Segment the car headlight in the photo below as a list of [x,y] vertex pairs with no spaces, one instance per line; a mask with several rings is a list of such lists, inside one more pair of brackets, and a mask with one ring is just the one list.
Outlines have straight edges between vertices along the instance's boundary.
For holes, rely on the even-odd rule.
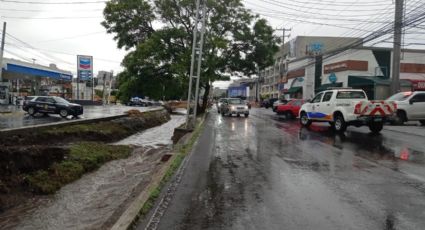
[[235,106],[231,106],[231,109],[234,110],[235,108]]
[[248,109],[248,106],[245,106],[245,109]]

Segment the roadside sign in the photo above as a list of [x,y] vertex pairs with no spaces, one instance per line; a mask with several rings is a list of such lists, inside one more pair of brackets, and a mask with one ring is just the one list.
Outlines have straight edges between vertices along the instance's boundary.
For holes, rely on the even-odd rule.
[[92,79],[93,75],[93,57],[91,56],[81,55],[77,55],[77,69],[78,79],[82,81],[87,81]]

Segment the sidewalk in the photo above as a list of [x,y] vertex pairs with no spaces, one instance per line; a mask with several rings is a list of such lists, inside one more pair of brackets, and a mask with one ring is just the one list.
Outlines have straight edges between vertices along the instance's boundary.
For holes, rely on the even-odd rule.
[[413,135],[425,137],[425,126],[420,126],[418,122],[408,122],[401,126],[390,125],[386,125],[384,126],[384,130],[386,130],[396,132]]
[[0,113],[11,113],[16,111],[21,107],[19,107],[15,105],[0,105]]

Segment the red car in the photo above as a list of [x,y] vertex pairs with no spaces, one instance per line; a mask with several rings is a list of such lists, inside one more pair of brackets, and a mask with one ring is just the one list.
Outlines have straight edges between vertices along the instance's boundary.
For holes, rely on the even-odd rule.
[[305,102],[303,99],[291,99],[287,104],[279,105],[277,108],[277,114],[282,115],[286,115],[284,116],[288,119],[292,119],[298,117],[299,111],[301,107]]

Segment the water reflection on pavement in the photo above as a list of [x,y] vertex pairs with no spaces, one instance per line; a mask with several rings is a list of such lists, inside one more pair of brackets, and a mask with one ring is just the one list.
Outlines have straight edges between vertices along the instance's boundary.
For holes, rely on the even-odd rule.
[[[301,128],[297,121],[278,120],[273,113],[263,109],[252,109],[250,118],[223,117],[213,113],[207,121],[206,126],[188,163],[187,169],[173,200],[167,210],[160,210],[165,213],[158,225],[159,229],[297,229],[424,229],[425,191],[425,149],[423,137],[384,130],[381,135],[372,135],[367,128],[351,128],[343,135],[336,134],[324,125],[314,125],[309,129]],[[143,221],[137,229],[143,229]]]
[[73,118],[70,116],[66,118],[63,118],[58,115],[50,114],[48,116],[44,116],[39,114],[34,117],[30,116],[26,113],[22,109],[17,107],[13,109],[11,113],[0,114],[0,129],[17,128],[34,125],[51,123],[76,119],[98,118],[116,115],[120,115],[129,110],[133,109],[137,109],[141,111],[145,111],[158,108],[159,107],[134,107],[118,105],[113,105],[109,106],[84,106],[84,114],[77,118]]

